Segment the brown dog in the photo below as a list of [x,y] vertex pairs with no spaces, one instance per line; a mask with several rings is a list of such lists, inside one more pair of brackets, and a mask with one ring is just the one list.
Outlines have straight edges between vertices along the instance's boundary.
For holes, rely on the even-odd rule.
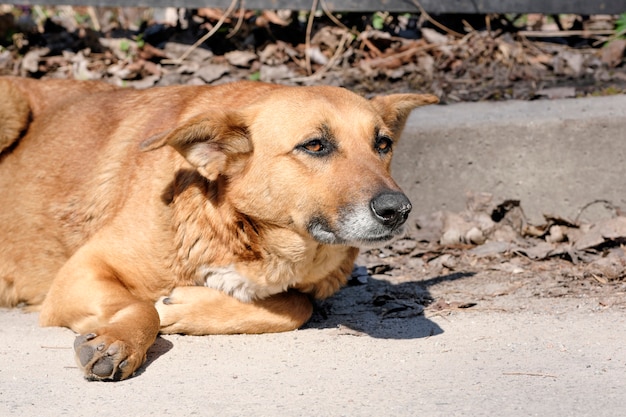
[[297,328],[308,320],[313,309],[309,297],[328,297],[346,282],[359,247],[389,240],[405,221],[412,206],[389,175],[391,154],[412,108],[438,101],[431,95],[397,94],[367,100],[343,89],[330,87],[291,87],[245,82],[216,87],[172,87],[143,90],[119,89],[103,83],[53,80],[43,81],[6,77],[0,81],[0,306],[24,305],[41,310],[40,323],[45,326],[67,326],[80,334],[75,342],[77,361],[88,379],[121,379],[129,377],[142,363],[158,332],[196,334],[281,332]]

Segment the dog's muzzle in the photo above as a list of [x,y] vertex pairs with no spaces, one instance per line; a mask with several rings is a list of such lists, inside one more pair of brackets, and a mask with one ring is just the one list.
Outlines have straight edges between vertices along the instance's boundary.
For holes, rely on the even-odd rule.
[[385,226],[393,230],[398,228],[406,221],[411,210],[412,206],[408,198],[402,192],[383,192],[372,199],[370,203],[370,207],[375,219]]
[[307,224],[307,230],[318,242],[328,244],[344,244],[362,247],[371,247],[391,239],[402,231],[401,226],[405,223],[412,208],[410,201],[402,192],[388,190],[380,193],[370,200],[368,204],[349,206],[341,210],[337,220],[333,223],[323,216],[313,216]]

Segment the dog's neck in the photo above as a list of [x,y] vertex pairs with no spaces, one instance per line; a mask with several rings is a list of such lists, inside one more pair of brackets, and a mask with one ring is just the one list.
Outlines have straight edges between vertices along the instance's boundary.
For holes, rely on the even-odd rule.
[[320,244],[307,235],[303,235],[292,230],[256,221],[236,211],[221,194],[223,184],[219,182],[211,183],[196,173],[186,172],[179,174],[171,190],[171,202],[176,250],[174,272],[179,277],[180,285],[204,285],[222,290],[244,301],[261,298],[293,288],[320,298],[328,297],[346,283],[359,249],[343,246]]

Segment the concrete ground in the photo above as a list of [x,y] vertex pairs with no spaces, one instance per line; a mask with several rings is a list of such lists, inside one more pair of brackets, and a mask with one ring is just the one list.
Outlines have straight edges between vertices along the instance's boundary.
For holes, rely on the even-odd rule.
[[114,383],[90,382],[83,380],[73,361],[71,346],[73,334],[67,329],[37,327],[35,314],[25,314],[15,311],[0,311],[0,415],[9,416],[342,416],[620,416],[626,408],[626,316],[620,311],[589,312],[565,309],[560,313],[526,313],[470,312],[426,318],[400,319],[384,323],[393,334],[386,337],[377,337],[341,326],[329,328],[308,328],[285,334],[196,337],[188,336],[163,336],[149,352],[149,363],[132,379]]
[[[86,382],[75,367],[72,348],[74,334],[66,329],[37,327],[37,314],[0,309],[0,416],[346,416],[619,416],[626,410],[626,315],[619,303],[608,305],[581,292],[577,296],[535,300],[509,294],[506,303],[515,304],[515,308],[483,308],[446,311],[426,310],[426,314],[412,317],[383,319],[358,300],[369,293],[353,286],[343,290],[343,304],[326,318],[318,317],[303,329],[285,334],[192,337],[161,336],[149,352],[147,364],[132,379],[114,383]],[[420,109],[411,117],[393,170],[413,200],[417,212],[427,213],[444,208],[455,210],[463,208],[466,191],[488,191],[505,198],[520,198],[528,214],[538,218],[543,210],[570,216],[586,203],[599,197],[626,207],[626,96],[557,101],[461,104]],[[457,295],[463,292],[462,280],[438,283],[428,289],[436,299],[442,290]],[[614,300],[626,296],[623,292],[612,296]]]

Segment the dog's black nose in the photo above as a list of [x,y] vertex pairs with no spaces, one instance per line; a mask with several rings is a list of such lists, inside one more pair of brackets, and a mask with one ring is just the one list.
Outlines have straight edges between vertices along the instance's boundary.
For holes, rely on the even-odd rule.
[[410,201],[408,199],[403,193],[391,191],[392,192],[384,192],[376,196],[370,203],[371,209],[376,219],[384,225],[394,229],[403,224],[406,220],[412,208]]

